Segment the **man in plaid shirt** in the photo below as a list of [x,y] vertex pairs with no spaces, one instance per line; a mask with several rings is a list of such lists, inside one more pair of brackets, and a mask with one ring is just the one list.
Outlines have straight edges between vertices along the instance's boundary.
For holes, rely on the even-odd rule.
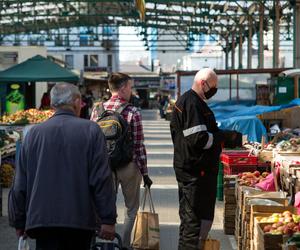
[[[130,105],[125,108],[121,114],[128,123],[132,135],[134,147],[133,157],[133,161],[125,167],[116,170],[115,177],[116,182],[121,185],[122,191],[124,197],[126,209],[124,225],[123,242],[124,247],[130,249],[131,232],[134,224],[135,217],[139,207],[139,199],[141,179],[143,178],[144,186],[148,186],[150,188],[152,182],[148,175],[146,150],[143,142],[144,138],[141,115],[137,108],[131,105]],[[128,75],[121,73],[112,73],[108,80],[109,86],[112,96],[108,101],[103,104],[105,110],[116,110],[123,104],[129,102],[132,94],[132,79]],[[99,108],[95,107],[94,108],[91,115],[91,120],[96,121],[101,114],[98,113]]]

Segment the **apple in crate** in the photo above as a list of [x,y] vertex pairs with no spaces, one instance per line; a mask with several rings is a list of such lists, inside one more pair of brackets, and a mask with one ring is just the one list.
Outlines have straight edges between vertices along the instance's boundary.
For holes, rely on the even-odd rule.
[[256,177],[260,177],[260,172],[258,171],[256,171],[252,174]]
[[272,227],[272,225],[266,225],[265,227],[264,225],[263,232],[265,232],[266,233],[271,231]]

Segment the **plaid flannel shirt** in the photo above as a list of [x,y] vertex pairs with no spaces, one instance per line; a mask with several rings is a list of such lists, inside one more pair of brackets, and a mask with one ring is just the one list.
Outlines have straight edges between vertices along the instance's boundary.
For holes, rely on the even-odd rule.
[[[148,174],[147,164],[147,160],[146,151],[144,143],[144,136],[143,131],[142,120],[141,115],[137,108],[133,106],[128,106],[122,113],[123,118],[127,121],[130,126],[130,130],[132,131],[133,135],[134,150],[133,159],[140,171],[142,175]],[[116,111],[123,103],[127,103],[127,101],[117,95],[113,95],[107,102],[103,103],[105,110],[111,110]],[[99,115],[96,108],[93,109],[91,116],[91,120],[97,121]]]

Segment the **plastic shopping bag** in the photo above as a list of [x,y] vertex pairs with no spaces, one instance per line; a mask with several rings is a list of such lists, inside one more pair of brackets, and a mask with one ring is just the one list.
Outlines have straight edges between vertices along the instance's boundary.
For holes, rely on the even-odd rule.
[[300,214],[300,192],[298,192],[295,194],[295,198],[294,207],[298,208],[297,209],[297,212],[299,216]]
[[28,237],[21,236],[19,239],[18,250],[30,250],[29,244],[27,238]]
[[274,179],[274,177],[273,173],[270,173],[266,178],[265,180],[261,182],[256,184],[255,187],[262,189],[260,190],[269,191],[276,191]]

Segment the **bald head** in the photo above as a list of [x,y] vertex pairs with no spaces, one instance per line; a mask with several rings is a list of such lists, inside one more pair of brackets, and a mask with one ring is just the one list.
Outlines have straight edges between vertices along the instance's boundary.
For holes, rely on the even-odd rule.
[[199,71],[196,74],[194,78],[194,82],[192,88],[202,99],[206,99],[204,93],[205,92],[209,91],[209,89],[216,88],[218,87],[218,78],[216,74],[212,69],[208,68],[204,68]]
[[212,69],[208,68],[204,68],[197,72],[194,79],[194,84],[199,84],[201,80],[206,81],[207,81],[210,87],[217,87],[218,83],[218,78],[216,74]]

